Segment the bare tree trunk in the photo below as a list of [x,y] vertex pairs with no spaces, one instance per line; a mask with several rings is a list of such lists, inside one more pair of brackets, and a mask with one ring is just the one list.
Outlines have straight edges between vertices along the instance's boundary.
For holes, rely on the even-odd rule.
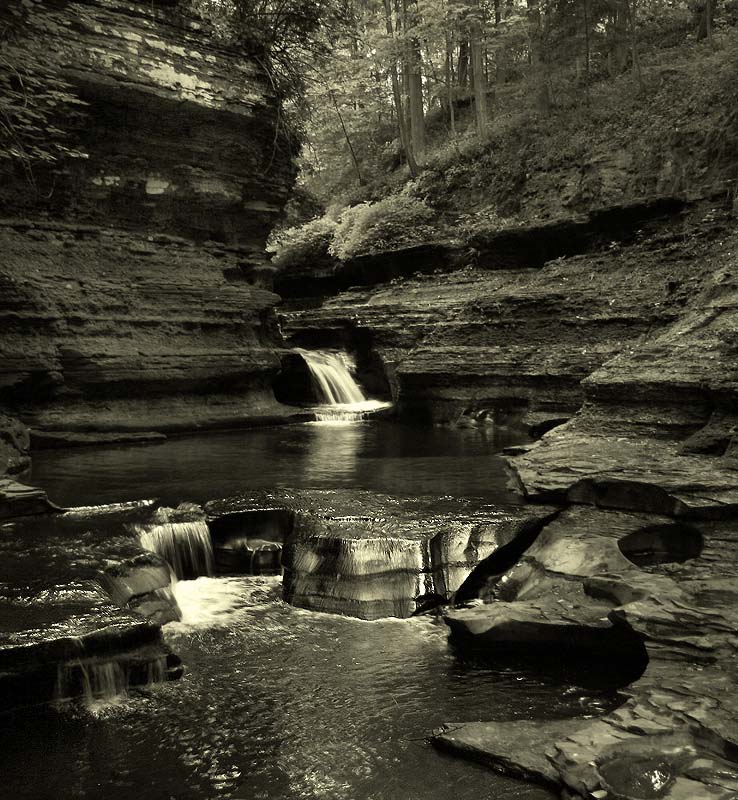
[[584,20],[585,44],[585,102],[589,106],[590,98],[590,61],[591,57],[590,38],[589,7],[589,0],[583,0]]
[[420,49],[418,41],[414,39],[409,43],[409,98],[410,120],[412,151],[416,163],[423,163],[425,152],[425,129],[422,84],[421,59]]
[[[393,59],[390,70],[394,104],[397,115],[400,140],[412,178],[417,177],[418,171],[410,146],[405,114],[403,106],[401,88],[395,59]],[[392,20],[392,11],[391,0],[383,0],[384,4],[386,28],[388,36],[394,39],[394,32]]]
[[475,8],[474,17],[470,18],[470,28],[473,86],[476,128],[479,136],[483,137],[486,131],[488,118],[486,90],[487,86],[484,68],[481,19],[476,14]]
[[543,34],[539,0],[527,0],[527,12],[530,61],[536,89],[537,104],[541,112],[549,112],[551,105],[551,100],[548,82],[545,72],[545,58]]
[[456,135],[455,114],[454,95],[452,66],[453,57],[452,50],[452,45],[450,33],[447,29],[445,32],[446,46],[445,69],[445,78],[446,82],[450,131],[454,138]]
[[632,68],[637,80],[640,89],[643,90],[643,81],[639,56],[637,37],[637,0],[629,0],[628,5],[628,9],[630,20],[631,46],[632,60]]
[[460,88],[466,88],[468,83],[469,69],[469,45],[468,40],[464,38],[460,42],[459,47],[458,72],[458,84]]
[[714,4],[713,0],[705,0],[705,30],[706,36],[710,49],[714,51],[713,32],[713,26]]
[[343,133],[348,146],[353,163],[358,179],[359,185],[364,185],[364,181],[361,172],[358,160],[349,135],[347,130],[333,91],[329,89],[329,94],[340,122]]

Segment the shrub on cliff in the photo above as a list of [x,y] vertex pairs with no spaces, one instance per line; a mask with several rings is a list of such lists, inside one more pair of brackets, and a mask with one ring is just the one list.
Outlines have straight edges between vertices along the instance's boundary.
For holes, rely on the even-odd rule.
[[341,261],[374,252],[420,243],[437,237],[436,230],[433,225],[434,213],[422,200],[403,194],[397,194],[372,203],[363,203],[347,209],[342,213],[328,251]]
[[327,214],[298,227],[289,228],[281,232],[277,241],[270,248],[274,253],[272,260],[273,264],[281,269],[288,269],[293,266],[308,265],[314,265],[324,261],[329,257],[329,250],[338,224]]

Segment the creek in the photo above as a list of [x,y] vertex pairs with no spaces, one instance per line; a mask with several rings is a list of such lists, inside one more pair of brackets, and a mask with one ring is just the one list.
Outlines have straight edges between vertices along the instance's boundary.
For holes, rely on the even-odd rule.
[[[238,576],[181,581],[174,587],[185,618],[165,626],[165,640],[186,665],[182,679],[87,702],[12,712],[0,729],[0,768],[7,797],[30,800],[104,797],[108,800],[203,800],[214,798],[281,800],[479,800],[544,800],[550,793],[439,753],[425,740],[432,729],[447,721],[541,719],[598,714],[615,703],[615,684],[576,665],[540,668],[468,659],[448,646],[446,626],[431,617],[370,622],[293,608],[280,599],[280,577]],[[184,500],[200,502],[246,489],[285,487],[367,489],[399,495],[477,496],[487,502],[514,503],[498,451],[517,437],[490,429],[415,428],[387,420],[318,423],[187,437],[154,444],[41,452],[34,459],[33,481],[44,486],[55,503],[93,505],[155,496],[170,504]]]

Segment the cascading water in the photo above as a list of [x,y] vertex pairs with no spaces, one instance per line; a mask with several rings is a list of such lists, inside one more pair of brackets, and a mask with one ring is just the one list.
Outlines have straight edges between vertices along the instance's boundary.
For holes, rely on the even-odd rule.
[[321,404],[315,413],[318,421],[348,421],[361,419],[368,414],[389,407],[390,403],[367,398],[361,388],[353,378],[350,369],[352,365],[348,356],[344,353],[321,351],[311,351],[300,349],[298,351],[305,361],[309,369],[316,394]]
[[126,696],[132,685],[148,687],[165,681],[167,676],[167,656],[159,656],[146,661],[143,665],[133,666],[126,661],[100,660],[95,658],[74,660],[60,665],[57,671],[57,679],[55,691],[56,702],[61,703],[77,698],[86,708],[93,709],[115,703]]
[[152,524],[135,526],[142,547],[163,557],[171,566],[178,579],[190,579],[214,574],[214,557],[212,541],[207,523],[204,519],[177,519],[190,511],[181,507],[177,509],[158,508]]

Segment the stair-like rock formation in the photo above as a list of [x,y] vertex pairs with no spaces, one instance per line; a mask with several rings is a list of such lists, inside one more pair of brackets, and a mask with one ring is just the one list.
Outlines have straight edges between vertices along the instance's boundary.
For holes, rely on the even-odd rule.
[[[229,426],[286,416],[286,410],[274,401],[269,381],[280,365],[275,350],[280,340],[272,308],[278,298],[269,291],[270,274],[263,255],[264,243],[291,187],[294,169],[276,98],[257,51],[245,52],[220,40],[206,22],[169,3],[120,0],[87,0],[58,4],[12,0],[0,10],[0,21],[9,30],[3,68],[14,60],[34,68],[34,85],[74,98],[74,115],[61,99],[53,121],[67,148],[85,156],[44,163],[0,158],[0,321],[0,403],[34,430],[64,441],[64,432],[83,433],[140,432]],[[12,453],[10,467],[17,472],[22,463]],[[14,75],[3,73],[0,78],[11,87]]]
[[[341,337],[358,351],[360,371],[381,358],[393,386],[399,413],[409,419],[474,423],[518,418],[536,435],[571,416],[580,406],[584,397],[581,382],[611,359],[674,323],[700,288],[709,268],[689,257],[703,245],[702,239],[689,244],[678,220],[657,235],[643,236],[641,243],[552,261],[541,266],[531,254],[531,268],[487,259],[480,254],[478,266],[430,275],[399,278],[387,284],[348,290],[318,302],[291,301],[282,312],[284,334],[297,344],[321,343],[321,337]],[[528,250],[534,250],[539,230],[531,229]]]
[[524,548],[555,511],[545,506],[524,508],[487,505],[477,500],[442,497],[400,498],[356,490],[327,491],[323,490],[283,491],[233,497],[205,505],[214,538],[238,534],[283,543],[284,597],[290,604],[309,609],[372,619],[393,616],[403,618],[450,601],[477,565],[502,553],[502,563],[508,564],[506,552]]
[[[542,653],[554,649],[558,659],[574,647],[576,659],[592,659],[599,655],[621,665],[625,675],[648,664],[645,674],[623,691],[630,698],[625,705],[595,720],[571,720],[549,723],[509,723],[448,724],[437,736],[437,745],[508,772],[585,797],[733,798],[738,787],[735,712],[736,684],[733,667],[738,652],[735,632],[738,610],[738,596],[732,583],[738,551],[734,520],[687,523],[651,514],[600,510],[585,506],[569,508],[546,527],[518,564],[503,576],[490,576],[480,593],[490,603],[451,612],[447,619],[458,644],[493,651],[505,647]],[[641,795],[647,786],[660,792]]]
[[43,507],[37,498],[35,507],[23,516],[13,516],[2,525],[3,581],[0,587],[0,710],[79,696],[94,690],[95,670],[114,678],[120,689],[181,676],[181,662],[165,645],[160,626],[182,616],[171,590],[172,571],[168,563],[154,553],[143,551],[133,524],[154,519],[149,501],[104,507],[72,509],[64,513],[39,513],[60,510]]

